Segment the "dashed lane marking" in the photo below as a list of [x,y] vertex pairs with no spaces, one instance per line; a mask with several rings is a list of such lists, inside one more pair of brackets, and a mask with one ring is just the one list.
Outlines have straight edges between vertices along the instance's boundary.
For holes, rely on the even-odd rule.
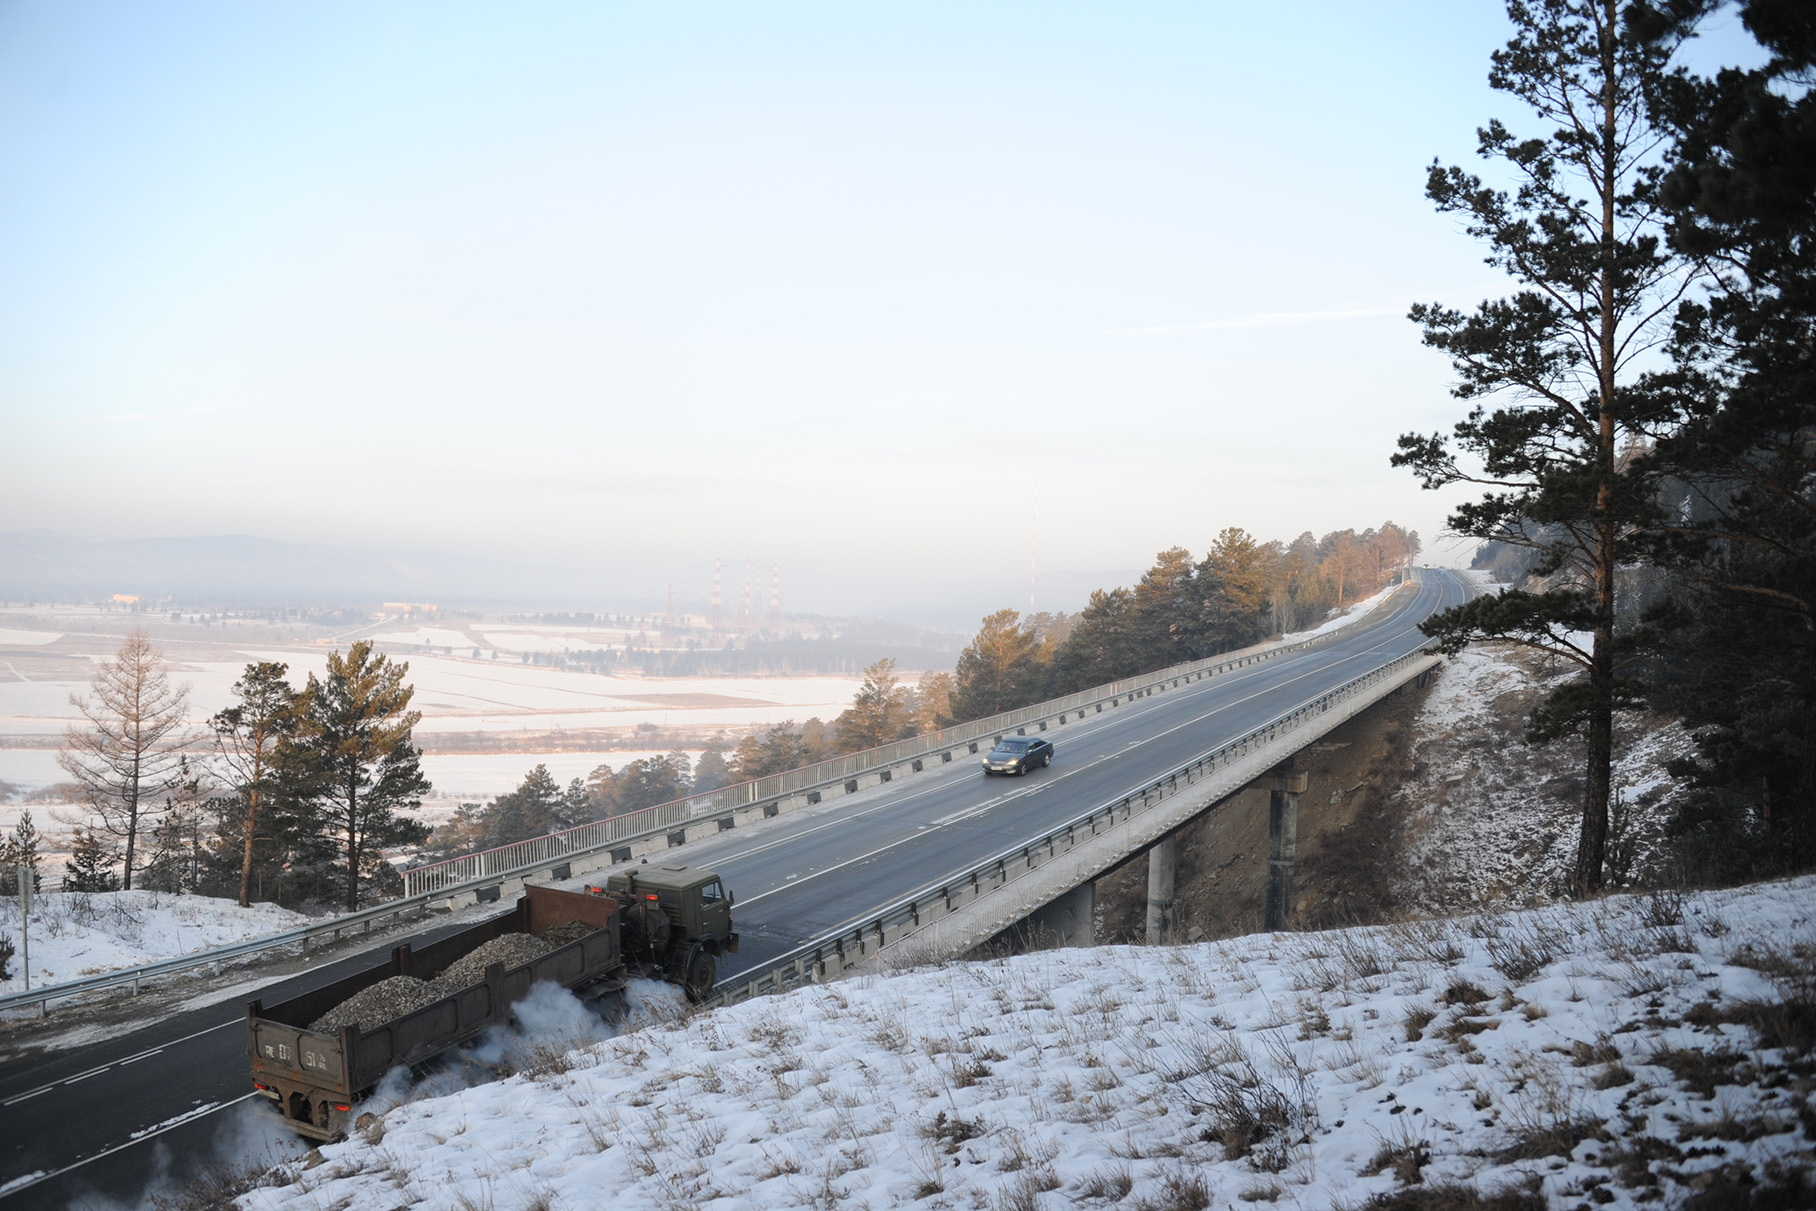
[[0,1108],[9,1107],[57,1088],[72,1085],[89,1078],[163,1052],[169,1048],[224,1028],[243,1024],[243,1019],[232,1019],[214,1026],[206,1028],[167,1042],[120,1060],[111,1062],[72,1076],[51,1082],[0,1101]]
[[193,1121],[239,1104],[261,1094],[255,1091],[226,1102],[212,1104],[179,1116],[133,1137],[128,1141],[89,1156],[56,1170],[35,1175],[30,1181],[8,1188],[5,1197],[10,1197],[24,1190],[53,1179],[131,1147]]

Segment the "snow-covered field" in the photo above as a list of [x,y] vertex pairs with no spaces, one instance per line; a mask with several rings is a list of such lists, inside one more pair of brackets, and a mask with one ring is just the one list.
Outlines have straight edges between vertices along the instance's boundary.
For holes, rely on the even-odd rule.
[[[241,909],[231,900],[145,891],[87,894],[46,891],[36,896],[29,922],[30,986],[36,988],[139,965],[287,930],[308,921],[306,916],[267,903]],[[16,952],[10,964],[11,978],[0,981],[0,994],[20,991],[26,988],[19,902],[10,896],[0,902],[0,935],[12,940]],[[47,870],[43,882],[48,889],[56,883]]]
[[1439,1207],[1475,1206],[1456,1192],[1531,1192],[1510,1207],[1679,1207],[1692,1195],[1809,1175],[1816,1114],[1809,1099],[1811,1024],[1816,1008],[1816,880],[1808,878],[1719,893],[1642,895],[1500,915],[1159,949],[1066,950],[863,977],[649,1025],[603,1041],[569,1017],[571,1048],[550,1037],[518,1054],[516,1076],[450,1094],[393,1085],[354,1137],[282,1168],[236,1204],[250,1211],[296,1207],[662,1207],[1207,1208],[1261,1201],[1302,1208],[1361,1207],[1373,1197],[1416,1185]]
[[[734,741],[747,731],[814,717],[831,720],[848,706],[862,681],[858,676],[678,678],[608,675],[521,662],[527,652],[612,646],[623,641],[624,632],[539,624],[422,624],[396,619],[359,628],[409,667],[415,707],[424,715],[416,733],[432,753],[440,733],[522,733],[532,749],[546,734],[578,730],[607,733],[600,743],[611,745],[621,736],[636,745],[638,728],[679,729],[702,736],[724,730]],[[0,735],[32,747],[0,747],[0,781],[29,793],[65,779],[54,761],[64,730],[81,719],[69,698],[86,694],[95,664],[112,656],[129,628],[146,624],[165,651],[171,682],[190,686],[190,722],[197,728],[232,700],[231,686],[251,661],[287,663],[293,685],[322,674],[334,641],[299,626],[285,631],[255,623],[206,627],[153,616],[57,607],[30,612],[0,606]],[[515,785],[515,778],[476,791],[496,795]],[[444,738],[441,747],[459,749],[459,743]]]

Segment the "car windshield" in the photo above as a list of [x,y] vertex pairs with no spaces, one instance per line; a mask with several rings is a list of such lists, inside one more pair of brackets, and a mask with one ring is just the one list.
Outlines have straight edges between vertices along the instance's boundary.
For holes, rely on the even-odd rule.
[[1001,742],[998,746],[999,750],[1016,752],[1026,750],[1032,742],[1025,739],[1009,739]]

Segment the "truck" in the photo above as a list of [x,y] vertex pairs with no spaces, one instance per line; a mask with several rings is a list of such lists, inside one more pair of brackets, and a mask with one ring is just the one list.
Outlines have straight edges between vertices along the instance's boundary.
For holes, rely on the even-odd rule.
[[[656,976],[681,985],[690,1001],[701,1002],[712,993],[718,959],[739,947],[730,916],[731,898],[716,873],[698,868],[645,866],[611,876],[606,885],[579,892],[531,885],[510,911],[419,947],[408,943],[393,948],[390,959],[325,986],[269,1006],[256,999],[245,1006],[253,1089],[268,1098],[289,1130],[323,1142],[346,1135],[359,1103],[393,1068],[417,1066],[511,1018],[512,1008],[539,982],[553,982],[588,1000],[622,989],[629,974]],[[510,933],[543,937],[553,929],[560,945],[519,964],[491,963],[479,978],[367,1029],[356,1023],[318,1031],[311,1026],[377,985],[401,976],[433,982],[468,956]]]

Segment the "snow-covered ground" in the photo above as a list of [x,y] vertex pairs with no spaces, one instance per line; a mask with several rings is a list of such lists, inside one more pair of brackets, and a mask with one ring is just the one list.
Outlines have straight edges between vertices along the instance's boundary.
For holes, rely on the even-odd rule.
[[[1395,793],[1406,805],[1411,825],[1403,880],[1406,901],[1433,911],[1487,904],[1536,903],[1564,895],[1573,866],[1580,824],[1583,748],[1580,741],[1560,740],[1544,746],[1526,746],[1520,736],[1531,704],[1577,672],[1574,665],[1509,644],[1480,644],[1447,660],[1414,722],[1416,772]],[[1667,761],[1690,750],[1692,741],[1681,724],[1633,712],[1617,719],[1613,789],[1617,798],[1609,864],[1611,886],[1654,881],[1658,839],[1681,791],[1663,768]]]
[[0,627],[0,645],[15,646],[39,646],[54,643],[63,637],[62,632],[20,629],[16,628]]
[[392,1083],[353,1138],[283,1167],[236,1204],[249,1211],[295,1207],[684,1207],[1193,1208],[1263,1202],[1306,1208],[1355,1207],[1411,1184],[1426,1192],[1532,1190],[1531,1206],[1682,1207],[1692,1194],[1809,1174],[1816,1118],[1809,1100],[1816,878],[1717,893],[1635,896],[1500,915],[1157,949],[1065,950],[864,977],[647,1025],[609,1040],[543,1004],[539,1017],[568,1023],[517,1055],[515,1076],[449,1094]]
[[[45,891],[37,896],[29,919],[30,983],[32,989],[134,966],[284,931],[306,922],[308,917],[271,904],[255,904],[242,910],[232,900],[144,891],[85,894]],[[0,981],[0,994],[25,989],[24,952],[18,899],[10,897],[0,901],[0,934],[13,942],[16,952],[10,964],[11,978]],[[46,888],[56,885],[47,870],[42,876]]]
[[1370,597],[1354,604],[1343,611],[1335,614],[1315,628],[1302,632],[1289,633],[1282,636],[1282,642],[1301,642],[1351,625],[1363,619],[1395,592],[1401,586],[1389,586]]

